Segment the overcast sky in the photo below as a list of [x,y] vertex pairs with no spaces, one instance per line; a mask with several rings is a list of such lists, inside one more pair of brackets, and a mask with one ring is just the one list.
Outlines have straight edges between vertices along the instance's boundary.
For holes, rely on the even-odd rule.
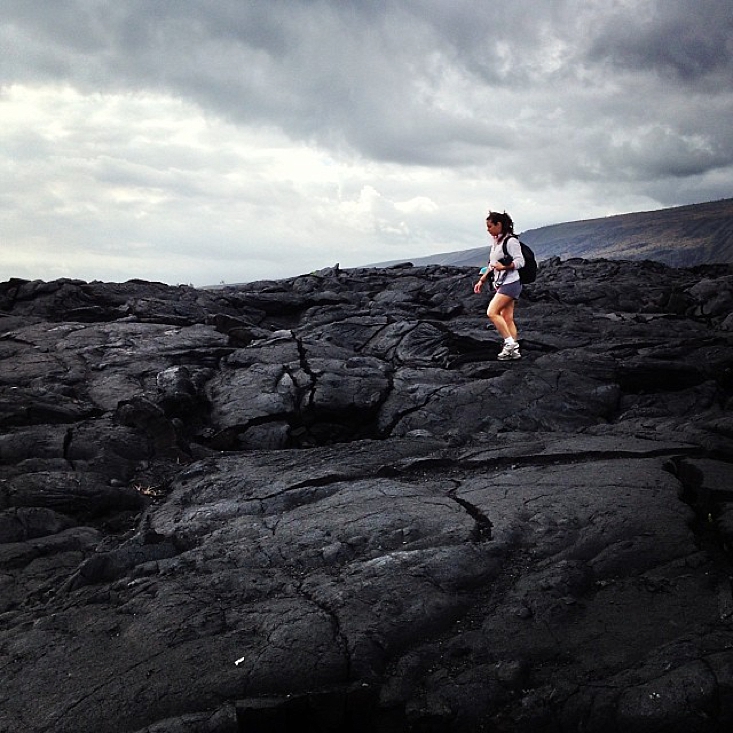
[[482,246],[487,240],[483,221],[490,208],[509,211],[519,231],[554,223],[733,197],[733,12],[730,0],[73,0],[0,0],[0,278],[123,280],[135,278],[201,285],[293,276],[336,264],[347,267]]

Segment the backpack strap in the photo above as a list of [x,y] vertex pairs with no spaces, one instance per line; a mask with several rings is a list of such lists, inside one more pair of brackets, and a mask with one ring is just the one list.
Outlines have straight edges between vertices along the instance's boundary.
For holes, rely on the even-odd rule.
[[517,236],[513,234],[508,234],[503,240],[502,244],[504,256],[509,257],[510,256],[508,252],[507,243],[509,239],[513,237],[517,239],[517,241],[519,241]]

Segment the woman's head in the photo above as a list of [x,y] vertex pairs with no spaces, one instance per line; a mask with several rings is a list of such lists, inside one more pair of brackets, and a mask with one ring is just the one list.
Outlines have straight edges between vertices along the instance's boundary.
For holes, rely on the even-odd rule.
[[513,234],[513,222],[511,218],[506,212],[502,213],[496,212],[490,212],[488,215],[486,220],[490,233],[495,236]]

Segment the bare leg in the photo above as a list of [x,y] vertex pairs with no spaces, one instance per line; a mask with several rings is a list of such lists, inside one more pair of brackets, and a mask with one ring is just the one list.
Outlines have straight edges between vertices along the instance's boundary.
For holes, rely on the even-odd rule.
[[517,330],[514,320],[514,299],[509,296],[498,293],[496,293],[491,300],[487,311],[487,315],[494,325],[501,336],[505,339],[511,337],[517,340]]
[[510,334],[516,341],[518,338],[518,331],[514,319],[514,309],[516,301],[512,298],[509,303],[502,311],[503,315]]

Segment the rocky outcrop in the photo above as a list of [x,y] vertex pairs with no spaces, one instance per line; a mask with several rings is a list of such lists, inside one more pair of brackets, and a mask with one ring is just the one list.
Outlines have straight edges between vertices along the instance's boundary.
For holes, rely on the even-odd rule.
[[336,267],[296,278],[207,291],[145,282],[109,283],[8,281],[0,285],[0,732],[219,733],[241,731],[493,731],[572,732],[721,731],[733,725],[733,600],[729,549],[733,544],[733,269],[674,270],[655,263],[547,260],[517,307],[523,360],[497,362],[500,343],[484,317],[486,297],[472,294],[473,270],[436,266],[341,271]]

